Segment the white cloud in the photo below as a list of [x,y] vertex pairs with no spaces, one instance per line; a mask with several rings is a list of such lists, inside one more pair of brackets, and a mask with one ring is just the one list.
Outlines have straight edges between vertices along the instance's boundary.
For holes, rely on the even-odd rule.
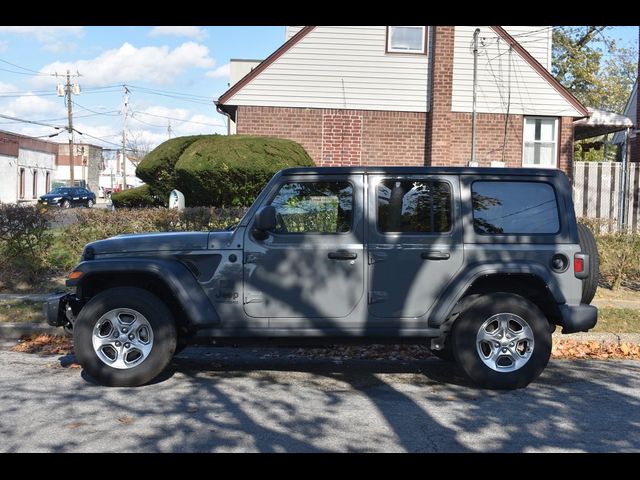
[[62,102],[56,102],[37,96],[30,94],[25,94],[13,100],[3,107],[3,111],[8,115],[31,120],[38,120],[50,118],[63,118],[66,114],[66,110]]
[[207,72],[205,76],[212,78],[228,78],[230,73],[230,64],[228,63],[224,65],[223,65],[212,71]]
[[79,38],[84,34],[83,26],[0,26],[0,34],[6,34],[23,35],[33,37],[43,45],[42,49],[56,53],[72,50],[76,48],[76,44],[71,42],[63,42],[61,39],[69,36]]
[[209,34],[199,27],[193,26],[156,26],[149,32],[149,36],[163,36],[161,35],[179,36],[201,40],[205,39]]
[[[137,48],[129,43],[125,43],[119,48],[106,51],[95,58],[90,60],[80,60],[76,62],[55,62],[45,66],[40,71],[44,73],[71,71],[79,71],[83,76],[81,82],[83,86],[100,86],[122,82],[130,82],[140,80],[161,84],[168,84],[172,82],[189,68],[212,68],[216,63],[209,55],[209,51],[206,46],[193,42],[186,42],[172,50],[166,46],[158,47],[154,46]],[[41,75],[32,79],[35,84],[45,85],[51,82]]]
[[6,93],[18,91],[18,88],[14,85],[8,83],[0,82],[0,93]]

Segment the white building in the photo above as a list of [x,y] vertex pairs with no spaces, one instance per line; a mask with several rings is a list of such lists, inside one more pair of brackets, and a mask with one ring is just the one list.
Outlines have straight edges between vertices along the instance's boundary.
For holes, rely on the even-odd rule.
[[50,190],[56,167],[56,161],[58,150],[58,144],[0,130],[0,203],[34,203],[40,195],[46,194]]

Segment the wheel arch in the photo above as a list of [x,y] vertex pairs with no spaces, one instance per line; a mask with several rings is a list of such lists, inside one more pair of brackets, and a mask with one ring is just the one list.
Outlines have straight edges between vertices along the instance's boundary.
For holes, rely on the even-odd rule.
[[562,317],[558,304],[565,303],[565,299],[559,287],[550,274],[542,266],[526,264],[509,268],[478,267],[469,270],[448,287],[433,309],[429,319],[429,326],[435,328],[443,328],[447,331],[458,314],[468,302],[480,295],[499,292],[517,294],[527,299],[539,307],[551,324],[559,324]]
[[149,259],[110,259],[85,261],[80,264],[73,270],[83,272],[78,280],[67,280],[67,286],[77,286],[77,296],[82,299],[90,298],[107,289],[127,286],[144,288],[154,294],[166,303],[179,326],[193,330],[218,326],[221,320],[206,294],[191,272],[182,264],[175,260]]

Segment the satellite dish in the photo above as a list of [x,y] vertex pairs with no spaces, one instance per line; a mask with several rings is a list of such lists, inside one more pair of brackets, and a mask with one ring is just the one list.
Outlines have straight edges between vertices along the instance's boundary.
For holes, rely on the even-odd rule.
[[169,209],[177,209],[180,211],[184,210],[185,206],[185,198],[182,192],[178,190],[172,190],[169,197]]

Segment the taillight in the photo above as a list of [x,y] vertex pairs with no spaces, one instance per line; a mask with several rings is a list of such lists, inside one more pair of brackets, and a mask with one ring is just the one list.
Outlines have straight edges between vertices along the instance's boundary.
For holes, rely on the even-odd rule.
[[584,258],[582,258],[582,256],[575,255],[574,258],[574,273],[577,274],[584,272]]

